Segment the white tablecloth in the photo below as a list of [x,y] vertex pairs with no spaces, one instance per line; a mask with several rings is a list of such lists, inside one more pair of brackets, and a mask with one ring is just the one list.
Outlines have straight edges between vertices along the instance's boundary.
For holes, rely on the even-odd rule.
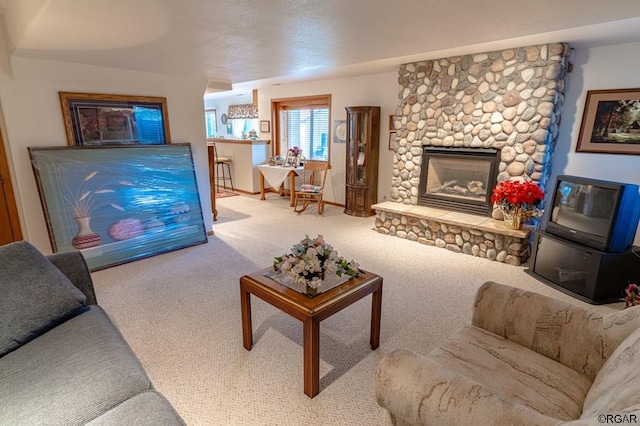
[[290,167],[277,166],[267,165],[258,165],[257,167],[262,174],[269,185],[273,188],[277,190],[283,183],[287,177],[289,173],[293,170],[297,175],[301,175],[305,167],[301,166],[296,168]]

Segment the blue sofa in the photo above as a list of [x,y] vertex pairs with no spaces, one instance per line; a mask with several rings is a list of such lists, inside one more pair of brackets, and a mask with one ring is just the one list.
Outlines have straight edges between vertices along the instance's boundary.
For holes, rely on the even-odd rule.
[[91,277],[83,257],[78,251],[45,256],[29,243],[22,241],[0,246],[0,425],[138,425],[184,425],[185,423],[166,399],[156,391],[139,361],[106,313],[97,303]]

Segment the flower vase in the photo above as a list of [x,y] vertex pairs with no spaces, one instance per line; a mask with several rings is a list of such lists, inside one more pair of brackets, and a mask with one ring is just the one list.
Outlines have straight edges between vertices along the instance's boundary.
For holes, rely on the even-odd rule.
[[71,242],[72,246],[77,249],[84,249],[97,246],[101,243],[101,237],[91,229],[90,224],[91,216],[83,216],[81,217],[74,217],[78,227],[78,232],[73,238]]
[[310,297],[313,297],[317,295],[318,293],[318,289],[307,285],[305,290],[305,294]]
[[504,220],[504,224],[505,228],[514,230],[518,230],[522,228],[524,220],[524,218],[522,214],[518,212],[513,213],[505,211],[503,212]]

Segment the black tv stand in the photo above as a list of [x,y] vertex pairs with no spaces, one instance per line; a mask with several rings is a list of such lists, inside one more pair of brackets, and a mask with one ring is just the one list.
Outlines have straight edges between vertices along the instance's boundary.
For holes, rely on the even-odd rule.
[[640,247],[632,247],[623,252],[617,253],[610,253],[601,251],[569,241],[543,231],[535,231],[532,256],[533,260],[532,266],[524,271],[550,286],[590,304],[601,304],[618,302],[624,299],[624,290],[630,282],[640,285]]

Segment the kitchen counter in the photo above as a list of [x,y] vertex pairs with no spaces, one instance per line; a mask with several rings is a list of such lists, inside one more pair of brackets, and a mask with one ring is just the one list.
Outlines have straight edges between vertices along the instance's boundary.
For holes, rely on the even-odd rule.
[[230,158],[231,173],[233,180],[234,188],[247,193],[256,194],[260,192],[260,174],[257,168],[258,165],[267,163],[270,156],[270,140],[248,140],[217,138],[209,138],[207,144],[215,143],[218,156]]

